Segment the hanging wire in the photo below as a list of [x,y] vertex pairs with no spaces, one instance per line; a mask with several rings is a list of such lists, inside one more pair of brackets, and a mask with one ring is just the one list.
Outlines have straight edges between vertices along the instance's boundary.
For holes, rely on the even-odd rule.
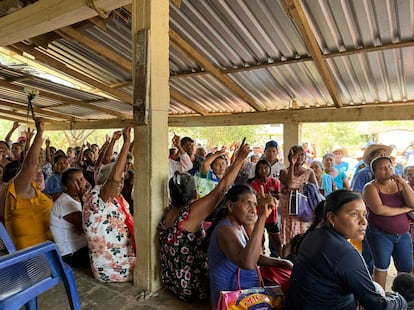
[[24,91],[27,95],[28,100],[27,115],[27,122],[29,118],[29,113],[31,113],[31,116],[34,121],[35,119],[35,115],[33,107],[32,101],[39,93],[40,92],[36,89],[28,88],[24,88]]

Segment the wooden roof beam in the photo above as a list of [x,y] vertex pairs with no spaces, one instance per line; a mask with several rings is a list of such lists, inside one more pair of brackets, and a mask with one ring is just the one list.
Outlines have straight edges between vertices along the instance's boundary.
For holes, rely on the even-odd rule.
[[[365,47],[356,49],[352,49],[341,52],[336,52],[322,55],[323,59],[327,59],[358,54],[364,54],[372,52],[376,52],[385,50],[412,47],[414,46],[414,41],[411,40],[402,42],[386,44],[379,46]],[[230,74],[257,70],[286,65],[308,61],[313,61],[312,57],[307,56],[305,57],[290,59],[283,61],[276,61],[272,63],[263,64],[255,65],[251,65],[247,67],[233,68],[227,68],[221,72],[224,74]],[[209,74],[209,72],[205,71],[200,71],[198,72],[186,72],[174,74],[171,75],[170,78],[193,76]]]
[[[73,106],[77,106],[83,108],[88,108],[92,110],[98,111],[106,114],[119,117],[123,119],[129,118],[130,116],[124,113],[115,111],[110,109],[104,108],[91,104],[92,100],[86,101],[75,100],[64,96],[58,95],[54,93],[46,91],[42,89],[40,92],[39,96],[59,101],[62,103],[51,106],[46,107],[49,109],[57,107],[70,105]],[[17,91],[23,91],[25,87],[24,85],[17,85],[12,83],[14,82],[9,82],[4,80],[0,80],[0,86],[11,89]],[[104,100],[96,100],[92,102],[107,101],[106,97]],[[25,84],[20,81],[16,83],[19,83]]]
[[10,111],[8,111],[0,109],[0,119],[5,120],[11,121],[12,122],[16,122],[14,121],[21,123],[30,124],[34,123],[30,118],[28,123],[27,118],[16,114],[12,114],[13,117],[11,117],[11,115]]
[[88,6],[89,1],[81,0],[60,1],[50,0],[40,0],[4,17],[0,18],[0,46],[5,46],[49,32],[96,16],[100,15],[100,12],[111,11],[120,7],[130,4],[132,0],[93,0],[94,8]]
[[[57,107],[68,106],[68,105],[77,106],[82,108],[86,108],[111,115],[113,115],[124,119],[129,118],[129,115],[109,109],[103,108],[87,102],[79,100],[75,100],[64,96],[57,95],[54,93],[49,92],[42,89],[40,92],[39,96],[55,100],[62,102],[62,103],[47,107],[48,109]],[[0,80],[0,86],[10,89],[18,91],[23,91],[25,87],[24,85],[16,85],[11,82],[3,81],[5,80]],[[108,101],[106,99],[100,101]],[[93,102],[99,102],[98,100]]]
[[175,32],[175,31],[170,28],[169,32],[170,40],[176,44],[181,50],[191,57],[198,63],[207,71],[211,74],[222,83],[226,87],[257,111],[262,111],[264,110],[261,106],[257,104],[253,98],[238,85],[229,78],[222,73],[220,69],[217,68],[213,65],[203,56],[195,49]]
[[176,127],[183,127],[230,126],[254,125],[273,124],[291,122],[315,123],[336,122],[353,122],[370,121],[393,120],[410,120],[414,119],[414,102],[407,102],[398,104],[393,103],[380,105],[376,104],[365,106],[348,106],[341,108],[342,113],[338,113],[337,107],[308,109],[286,110],[260,112],[240,113],[235,113],[231,115],[221,115],[198,117],[200,116],[169,116],[169,126]]
[[98,81],[88,76],[68,67],[63,63],[55,59],[44,54],[37,50],[32,46],[27,45],[22,43],[17,43],[12,46],[17,51],[19,51],[27,53],[33,56],[36,62],[40,62],[59,71],[63,72],[74,78],[78,79],[88,84],[93,86],[110,95],[117,98],[122,101],[128,103],[132,105],[133,97],[117,89],[114,89],[105,84]]
[[[54,112],[45,110],[44,108],[37,108],[34,106],[33,110],[35,114],[40,114],[42,117],[47,118],[49,117],[53,119],[61,121],[64,120],[73,120],[73,116],[66,115],[59,113]],[[8,107],[14,109],[21,111],[24,113],[28,113],[24,111],[27,110],[27,104],[18,103],[14,103],[0,99],[0,106]],[[33,105],[37,105],[34,101],[33,104]]]
[[176,100],[192,109],[196,112],[203,116],[208,114],[208,112],[202,110],[190,100],[171,88],[170,89],[170,97]]
[[84,35],[80,32],[76,30],[72,27],[65,27],[55,31],[60,35],[65,38],[69,41],[75,41],[89,49],[94,51],[99,55],[114,63],[118,65],[127,72],[131,72],[132,68],[132,63],[126,59],[115,52]]
[[111,120],[96,120],[80,121],[76,121],[68,123],[56,122],[53,121],[46,124],[46,130],[73,130],[94,129],[110,129],[123,128],[129,124],[130,124],[134,121],[132,119],[124,120],[116,119]]
[[280,0],[281,3],[285,10],[287,15],[292,19],[296,26],[298,31],[301,35],[308,50],[317,68],[334,103],[337,108],[341,107],[343,105],[340,99],[337,88],[334,82],[334,80],[325,61],[315,37],[306,16],[300,0]]

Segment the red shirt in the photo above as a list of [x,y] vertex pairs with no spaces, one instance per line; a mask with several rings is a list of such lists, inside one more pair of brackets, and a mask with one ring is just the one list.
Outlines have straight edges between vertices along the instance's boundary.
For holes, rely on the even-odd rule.
[[[250,185],[257,193],[260,192],[260,186],[261,184],[264,188],[264,193],[266,194],[270,194],[274,195],[280,192],[280,182],[277,178],[268,177],[265,184],[261,183],[259,179],[254,179]],[[269,216],[266,221],[266,223],[276,223],[277,219],[277,213],[275,208]],[[259,212],[258,206],[257,208],[257,212]]]

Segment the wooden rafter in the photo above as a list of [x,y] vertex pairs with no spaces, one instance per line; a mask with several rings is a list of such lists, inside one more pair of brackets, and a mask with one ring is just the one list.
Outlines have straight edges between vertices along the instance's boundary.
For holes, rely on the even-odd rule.
[[128,72],[131,72],[132,65],[130,61],[121,56],[117,53],[109,49],[86,36],[72,27],[65,27],[55,31],[60,35],[67,39],[69,41],[77,41],[78,43],[95,52],[99,55],[116,64]]
[[44,54],[37,50],[32,46],[27,45],[22,43],[16,43],[11,47],[14,47],[14,51],[22,53],[24,52],[31,55],[38,61],[48,65],[48,66],[65,73],[88,84],[93,86],[112,96],[116,97],[120,100],[130,104],[132,104],[132,96],[129,95],[119,90],[111,88],[111,87],[92,78],[75,70],[68,67],[63,63],[55,59]]
[[[60,120],[65,120],[70,121],[74,119],[72,116],[65,115],[63,114],[50,111],[46,111],[45,109],[41,109],[34,106],[33,111],[37,114],[39,114],[39,116],[46,117],[50,117],[51,119]],[[27,109],[25,104],[19,103],[15,103],[3,100],[0,100],[0,106],[8,107],[14,109],[16,109],[25,113],[26,108]]]
[[[99,11],[92,8],[87,5],[88,1],[82,0],[59,1],[53,0],[40,0],[33,4],[19,10],[0,19],[0,46],[4,47],[8,45],[46,33],[99,15]],[[131,3],[131,0],[93,0],[94,6],[100,10],[110,11]]]
[[324,59],[317,42],[306,16],[300,0],[280,0],[285,10],[287,15],[292,19],[301,35],[306,46],[322,78],[335,106],[339,108],[343,105],[339,96],[337,88],[334,82],[334,80]]
[[185,97],[178,92],[172,89],[170,89],[170,97],[176,100],[192,109],[201,115],[206,115],[209,113],[207,112],[202,110],[195,104],[190,100]]
[[257,111],[263,111],[262,107],[256,103],[254,99],[238,85],[229,78],[222,73],[220,69],[217,68],[213,65],[203,56],[187,42],[182,38],[173,30],[170,27],[170,40],[176,44],[182,51],[192,58],[206,70],[210,73],[217,79],[226,87]]
[[[393,49],[397,49],[410,47],[414,47],[414,41],[405,41],[401,42],[389,44],[385,44],[380,46],[364,47],[365,48],[352,49],[342,52],[336,52],[322,55],[323,59],[327,59],[348,56],[350,55],[363,54]],[[281,66],[309,61],[313,61],[312,57],[308,56],[293,59],[289,59],[282,61],[277,61],[270,63],[265,64],[251,65],[247,67],[235,68],[226,68],[221,72],[224,74],[231,74],[251,71],[274,67]],[[209,74],[209,72],[205,71],[198,71],[194,72],[187,72],[172,74],[170,78],[186,77]]]
[[[47,109],[50,109],[56,107],[61,107],[69,105],[73,106],[77,106],[83,108],[87,108],[104,113],[109,115],[113,115],[125,119],[129,117],[124,113],[118,112],[111,109],[103,108],[96,105],[92,104],[91,105],[92,101],[82,101],[76,100],[63,96],[58,95],[54,93],[42,90],[40,96],[62,102],[61,103],[53,106],[48,106]],[[0,86],[17,91],[23,91],[25,85],[17,85],[5,80],[0,80]],[[95,99],[94,103],[100,102],[106,100],[102,100],[96,101]],[[22,80],[20,83],[24,83]],[[29,76],[26,77],[30,78]]]

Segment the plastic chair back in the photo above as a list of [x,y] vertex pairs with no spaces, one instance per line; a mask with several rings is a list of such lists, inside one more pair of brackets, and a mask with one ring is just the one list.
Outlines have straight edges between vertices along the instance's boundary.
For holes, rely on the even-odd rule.
[[23,305],[28,309],[37,309],[37,296],[45,292],[60,283],[64,284],[71,309],[80,309],[80,304],[75,281],[72,269],[63,262],[56,246],[52,241],[46,241],[41,243],[21,250],[16,250],[2,223],[0,223],[0,237],[3,245],[10,253],[0,256],[0,310],[20,309]]

